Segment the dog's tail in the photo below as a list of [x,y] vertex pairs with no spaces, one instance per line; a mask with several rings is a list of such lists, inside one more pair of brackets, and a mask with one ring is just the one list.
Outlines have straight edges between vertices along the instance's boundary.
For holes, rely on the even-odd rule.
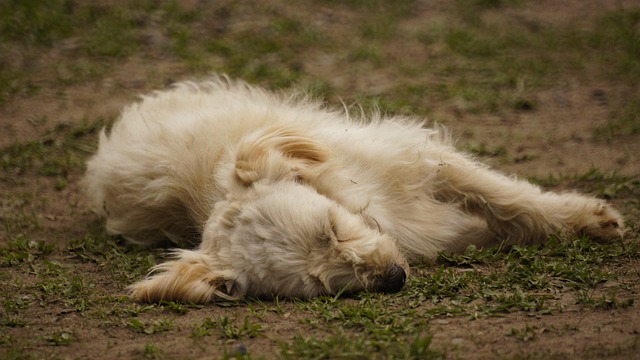
[[130,286],[129,290],[133,299],[140,302],[157,302],[161,300],[198,303],[206,303],[217,299],[232,300],[240,299],[244,296],[238,287],[234,274],[229,270],[221,270],[215,269],[210,257],[197,251],[185,250],[176,250],[174,254],[175,260],[160,264],[154,267],[147,278]]

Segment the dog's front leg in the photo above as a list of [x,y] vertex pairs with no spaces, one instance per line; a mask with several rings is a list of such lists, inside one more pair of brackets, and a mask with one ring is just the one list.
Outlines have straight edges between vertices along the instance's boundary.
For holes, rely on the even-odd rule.
[[163,300],[198,303],[205,303],[217,299],[235,300],[240,297],[232,272],[216,269],[211,263],[212,259],[200,252],[187,250],[178,250],[175,254],[175,259],[158,265],[152,269],[150,276],[132,285],[129,289],[134,300],[142,302],[155,302]]

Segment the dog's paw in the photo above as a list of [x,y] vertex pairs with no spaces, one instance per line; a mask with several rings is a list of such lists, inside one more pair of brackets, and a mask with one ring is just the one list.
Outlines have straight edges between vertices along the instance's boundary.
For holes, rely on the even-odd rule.
[[586,207],[584,217],[581,223],[576,230],[583,233],[596,240],[607,241],[621,238],[625,234],[624,222],[623,218],[619,212],[603,201],[598,200]]
[[195,252],[185,250],[180,252],[180,260],[166,262],[158,265],[152,270],[153,274],[129,287],[129,293],[133,300],[140,302],[156,302],[164,300],[170,301],[199,303],[203,304],[217,299],[236,300],[242,297],[233,279],[228,273],[213,270],[209,264],[200,261],[193,255],[188,255]]

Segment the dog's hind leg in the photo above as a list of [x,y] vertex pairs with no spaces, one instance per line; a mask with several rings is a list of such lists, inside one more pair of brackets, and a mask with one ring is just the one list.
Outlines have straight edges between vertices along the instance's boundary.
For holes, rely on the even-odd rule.
[[129,288],[133,299],[142,302],[156,302],[162,300],[199,303],[205,303],[217,299],[235,300],[240,297],[233,276],[230,272],[217,270],[211,265],[211,259],[206,255],[192,250],[178,250],[175,254],[176,259],[158,265],[152,269],[152,274],[145,279],[134,284]]
[[466,211],[483,217],[491,230],[497,235],[499,241],[503,241],[509,244],[531,244],[545,241],[549,235],[559,233],[569,235],[583,233],[600,240],[607,240],[621,237],[623,233],[623,219],[619,213],[602,200],[574,193],[560,194],[542,191],[539,187],[527,182],[504,176],[458,153],[447,153],[440,156],[441,160],[438,164],[438,175],[440,182],[440,190],[438,194],[443,200],[459,202]]

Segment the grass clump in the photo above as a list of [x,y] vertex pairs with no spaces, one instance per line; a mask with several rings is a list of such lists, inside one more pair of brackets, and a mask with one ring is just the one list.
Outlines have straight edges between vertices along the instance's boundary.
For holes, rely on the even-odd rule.
[[43,176],[56,177],[62,180],[55,185],[58,190],[64,188],[64,184],[68,183],[68,177],[71,173],[81,171],[84,167],[84,158],[94,150],[95,145],[93,136],[102,126],[102,119],[91,122],[86,122],[78,126],[59,125],[45,134],[40,140],[13,144],[0,149],[0,168],[4,172],[0,177],[1,181],[16,183],[22,177],[31,173]]
[[640,32],[637,30],[640,25],[640,10],[635,9],[627,11],[621,10],[612,12],[604,15],[599,21],[594,31],[588,34],[587,42],[590,47],[599,50],[604,50],[602,58],[608,69],[613,68],[618,75],[622,75],[627,81],[637,81],[640,77]]
[[204,42],[204,47],[210,54],[219,56],[225,60],[223,65],[215,70],[227,73],[232,76],[241,78],[250,82],[266,82],[269,87],[276,88],[284,88],[289,87],[301,79],[302,64],[296,59],[300,54],[313,45],[318,46],[322,45],[324,41],[322,33],[309,24],[292,17],[283,17],[277,18],[269,17],[270,21],[266,25],[244,30],[232,36],[218,39],[210,39]]
[[46,241],[33,241],[23,235],[19,235],[14,238],[9,240],[6,246],[0,247],[0,266],[12,266],[25,263],[33,264],[38,259],[45,259],[52,253],[55,248],[55,244],[44,242]]
[[[107,235],[103,223],[90,224],[88,233],[82,237],[71,239],[68,245],[67,250],[83,262],[95,264],[110,272],[112,276],[122,284],[129,284],[145,275],[151,267],[153,267],[159,261],[162,250],[158,249],[153,251],[135,246],[129,245],[124,247],[119,243],[117,238]],[[184,311],[184,307],[178,307],[177,304],[168,303],[167,306],[172,309],[181,309],[178,311]]]
[[192,338],[203,338],[201,337],[212,335],[211,330],[216,330],[216,332],[221,338],[228,339],[254,338],[260,336],[264,330],[261,324],[251,321],[248,316],[243,318],[245,319],[240,322],[235,318],[231,318],[224,316],[213,318],[206,318],[201,323],[194,326],[191,333]]
[[131,22],[127,19],[118,16],[110,17],[100,18],[90,32],[87,32],[84,39],[84,48],[88,55],[115,58],[122,58],[134,53],[136,51],[137,43],[133,30]]
[[58,346],[67,346],[71,344],[72,340],[72,333],[67,331],[60,331],[62,332],[57,332],[47,337],[47,341],[53,345]]
[[619,110],[612,114],[606,125],[597,127],[592,134],[595,141],[603,141],[608,143],[612,143],[618,141],[622,138],[640,134],[640,100],[634,99],[628,102]]
[[594,167],[582,174],[566,175],[550,175],[545,178],[529,178],[529,181],[545,187],[557,187],[561,186],[569,188],[579,189],[584,192],[591,193],[597,196],[607,199],[620,199],[625,198],[630,199],[631,204],[637,203],[636,199],[640,196],[640,179],[634,176],[623,175],[615,171],[611,172],[606,172]]
[[20,41],[30,43],[49,45],[56,41],[69,36],[72,32],[74,24],[72,19],[71,13],[73,9],[73,2],[68,0],[55,0],[44,2],[36,0],[8,0],[0,3],[0,37],[4,40]]
[[371,359],[396,358],[401,359],[443,359],[442,353],[431,349],[431,337],[422,335],[410,336],[392,341],[380,342],[365,336],[354,336],[343,331],[338,331],[337,333],[323,338],[296,336],[291,343],[281,343],[280,348],[280,354],[283,359],[312,358]]
[[568,292],[576,294],[592,291],[605,282],[616,278],[615,272],[606,270],[609,264],[613,264],[621,258],[640,256],[639,245],[625,243],[597,244],[586,238],[577,237],[569,239],[553,239],[543,246],[521,247],[515,246],[507,251],[498,251],[494,249],[480,250],[470,246],[463,255],[448,254],[444,253],[440,255],[439,261],[448,267],[441,266],[410,280],[408,298],[431,302],[435,308],[425,310],[426,315],[453,314],[466,314],[470,316],[499,314],[507,312],[522,311],[539,315],[561,311],[563,305],[557,297],[557,293]]
[[174,329],[173,321],[169,319],[159,320],[155,320],[148,324],[141,321],[141,320],[134,318],[129,321],[126,325],[135,332],[137,333],[149,335],[161,333],[170,331]]

